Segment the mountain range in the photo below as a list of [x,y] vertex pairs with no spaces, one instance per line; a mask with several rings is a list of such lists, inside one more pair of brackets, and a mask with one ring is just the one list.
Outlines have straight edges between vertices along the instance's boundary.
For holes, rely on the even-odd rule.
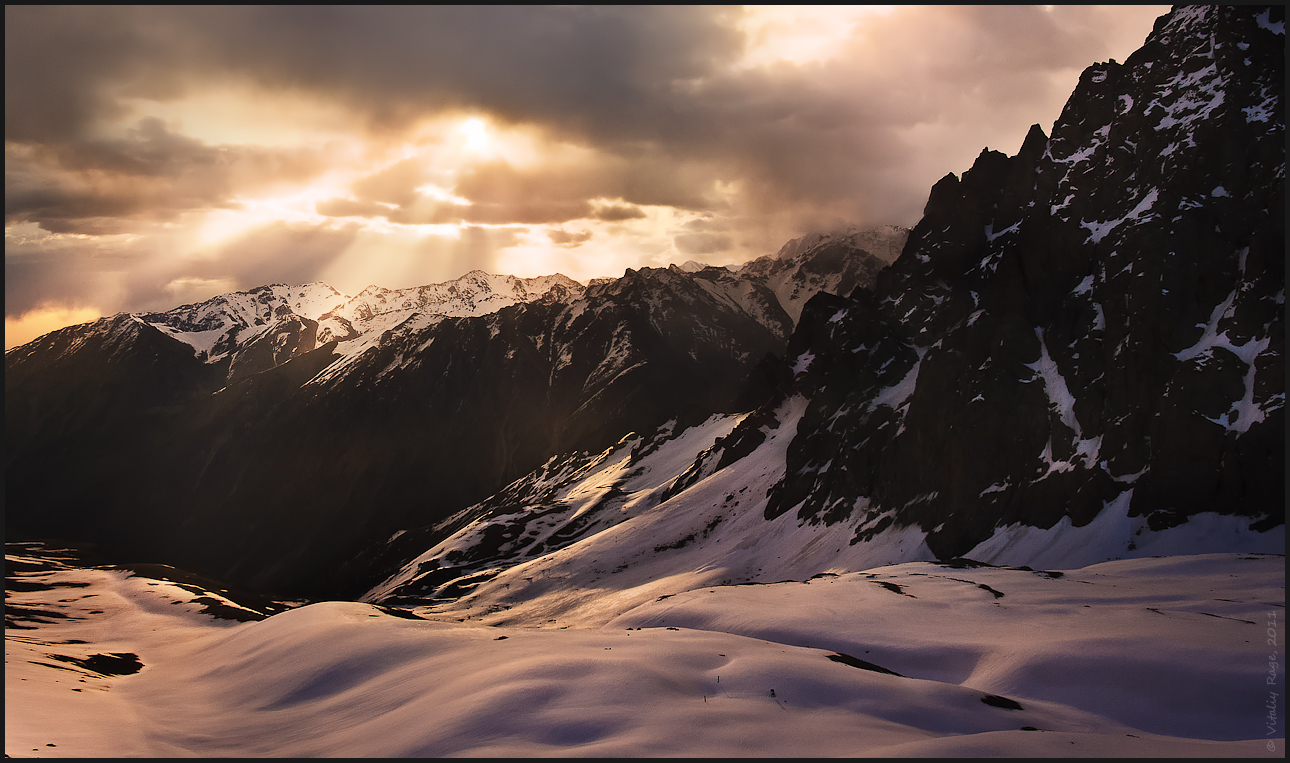
[[[633,430],[651,430],[676,417],[689,421],[737,405],[753,368],[783,349],[806,300],[821,290],[848,291],[871,285],[884,262],[836,236],[819,238],[790,255],[762,257],[739,268],[644,268],[585,286],[559,274],[529,280],[474,271],[448,283],[396,290],[372,286],[350,298],[323,284],[265,286],[158,313],[123,314],[54,332],[6,353],[7,521],[21,532],[87,539],[259,588],[316,593],[335,590],[337,564],[399,528],[430,524],[494,492],[560,452],[601,449]],[[903,242],[909,231],[890,227],[873,240]]]
[[[57,331],[6,353],[6,525],[26,534],[79,537],[253,587],[309,595],[359,594],[408,596],[410,583],[435,599],[568,548],[638,532],[620,554],[687,549],[686,560],[651,570],[729,569],[728,578],[802,577],[865,560],[989,558],[1018,564],[1042,537],[1088,536],[1095,561],[1143,554],[1167,535],[1203,549],[1207,537],[1274,547],[1284,521],[1284,204],[1283,35],[1271,14],[1182,7],[1164,18],[1129,60],[1091,65],[1048,135],[1034,125],[1015,157],[985,149],[968,171],[937,182],[916,228],[850,229],[806,236],[740,268],[648,267],[584,285],[559,275],[528,279],[472,272],[453,282],[400,290],[371,287],[350,298],[323,284],[266,286],[159,313],[127,314]],[[785,533],[804,545],[787,568],[747,551]]]

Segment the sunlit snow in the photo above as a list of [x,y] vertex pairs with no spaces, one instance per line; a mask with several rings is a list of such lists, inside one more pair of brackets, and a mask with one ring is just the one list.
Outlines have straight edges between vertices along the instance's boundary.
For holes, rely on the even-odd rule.
[[[54,610],[65,616],[6,630],[6,753],[12,756],[91,757],[786,756],[1253,756],[1283,750],[1283,737],[1265,735],[1266,634],[1283,634],[1284,556],[1223,553],[1114,562],[1058,571],[907,563],[771,585],[696,587],[624,609],[599,627],[490,626],[406,619],[357,601],[316,603],[250,623],[202,615],[192,593],[142,576],[74,567],[23,578],[66,587],[11,595],[11,604]],[[65,661],[97,655],[124,654],[143,667],[131,675],[109,675]],[[8,564],[33,558],[11,548]]]

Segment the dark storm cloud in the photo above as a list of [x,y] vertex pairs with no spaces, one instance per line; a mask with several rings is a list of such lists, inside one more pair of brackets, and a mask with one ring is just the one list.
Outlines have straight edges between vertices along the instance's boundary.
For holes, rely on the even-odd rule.
[[87,246],[80,242],[43,246],[37,245],[11,244],[6,247],[4,288],[6,317],[16,317],[49,303],[73,307],[95,305],[109,284],[113,274],[126,268],[129,263],[122,258],[108,255],[99,247]]
[[[255,228],[229,240],[197,260],[178,257],[158,257],[154,251],[134,248],[119,241],[86,241],[45,236],[7,240],[5,256],[5,317],[16,318],[47,304],[81,307],[93,304],[106,314],[124,311],[169,309],[182,302],[204,299],[222,291],[253,288],[268,283],[310,283],[350,245],[358,231],[357,225],[335,228],[277,222]],[[175,283],[187,281],[218,283],[216,290],[189,295]]]
[[[200,206],[230,191],[213,181],[202,188],[151,188],[141,182],[111,183],[103,195],[90,188],[63,188],[51,165],[66,170],[88,169],[137,177],[178,165],[181,153],[196,170],[219,160],[200,153],[215,148],[147,136],[125,146],[92,139],[100,121],[122,115],[122,97],[173,98],[222,81],[247,81],[263,87],[300,90],[341,102],[363,113],[374,128],[389,128],[447,107],[482,109],[503,120],[534,121],[585,137],[613,132],[603,118],[650,99],[650,92],[677,79],[704,75],[713,61],[738,53],[739,36],[718,22],[729,10],[678,8],[497,8],[224,7],[220,8],[6,8],[6,141],[42,146],[51,193],[13,205],[6,219],[50,222],[46,229],[76,230],[75,219],[91,216],[93,203],[111,195],[118,216],[145,206]],[[398,167],[393,177],[372,178],[373,188],[356,188],[359,199],[405,204],[418,178],[398,177]],[[517,219],[507,221],[505,206],[494,202],[460,218],[480,222],[545,222],[559,218],[522,203]]]
[[6,140],[43,140],[51,136],[79,136],[95,118],[116,113],[115,95],[173,96],[185,87],[230,76],[272,86],[285,86],[329,94],[360,107],[378,122],[395,122],[447,107],[482,108],[504,119],[569,122],[577,132],[600,133],[642,109],[637,104],[673,81],[707,75],[715,63],[738,55],[742,40],[727,22],[736,10],[687,7],[586,7],[488,6],[370,7],[227,6],[221,7],[75,8],[6,7]]
[[709,233],[682,233],[674,237],[674,243],[678,250],[686,254],[695,255],[711,254],[721,252],[729,249],[732,243],[732,238],[728,235]]
[[634,219],[642,219],[646,217],[644,211],[635,206],[610,204],[598,208],[593,212],[593,216],[597,219],[608,222],[619,222]]
[[[451,108],[482,110],[505,122],[538,125],[552,137],[577,141],[642,172],[619,174],[618,188],[583,190],[628,202],[702,208],[712,179],[739,183],[763,210],[810,205],[871,217],[873,209],[908,224],[926,198],[927,169],[893,189],[901,173],[881,172],[917,162],[925,148],[902,133],[914,127],[965,121],[1013,119],[1019,110],[1047,97],[1051,72],[1090,64],[1090,52],[1099,52],[1108,14],[1095,9],[992,6],[905,8],[867,22],[841,55],[826,64],[780,65],[737,72],[728,68],[743,50],[737,8],[654,7],[240,7],[6,8],[6,140],[74,144],[59,151],[60,162],[110,165],[137,174],[184,154],[197,163],[204,147],[153,138],[131,147],[85,142],[93,121],[119,113],[119,96],[168,97],[215,82],[233,80],[314,93],[346,104],[364,115],[373,128],[391,128],[431,112]],[[415,178],[373,178],[371,194],[356,188],[358,199],[407,205]],[[497,208],[463,220],[494,221],[506,214]],[[703,166],[702,180],[675,176],[694,164]],[[526,194],[550,175],[510,186]],[[467,194],[468,198],[504,207],[511,202]],[[522,205],[529,223],[549,218]],[[463,183],[488,183],[489,169]],[[962,155],[971,158],[981,146],[968,145]],[[1029,124],[1016,126],[1018,142]]]
[[351,190],[360,200],[372,202],[383,202],[401,206],[413,203],[417,197],[416,188],[426,182],[424,169],[420,161],[413,159],[405,159],[355,182]]
[[561,229],[548,231],[548,237],[554,243],[560,246],[568,248],[575,248],[588,241],[593,237],[593,231],[585,230],[576,233],[568,232]]
[[[867,22],[839,55],[824,63],[757,68],[704,81],[678,118],[656,121],[655,128],[675,155],[703,155],[742,182],[759,213],[788,209],[835,210],[857,222],[915,222],[931,182],[947,171],[963,171],[967,165],[927,167],[922,157],[956,149],[967,163],[981,149],[982,127],[1012,129],[1017,145],[994,146],[1010,153],[1017,150],[1038,102],[1051,101],[1050,121],[1068,93],[1052,88],[1053,74],[1091,64],[1090,53],[1100,52],[1098,13],[1057,9],[1049,14],[1038,7],[955,7],[905,8]],[[910,139],[920,127],[930,132],[927,142]]]
[[252,146],[212,146],[170,131],[160,119],[144,118],[121,139],[99,139],[60,144],[6,143],[5,222],[36,222],[50,232],[95,234],[125,232],[140,218],[151,221],[168,221],[184,210],[235,206],[230,200],[236,194],[274,183],[306,180],[326,168],[326,152],[312,149],[269,149]]
[[711,209],[712,168],[699,161],[689,161],[652,152],[628,157],[605,155],[574,161],[553,161],[521,169],[501,160],[476,166],[458,180],[455,192],[475,204],[524,207],[539,199],[548,204],[560,202],[578,208],[578,214],[565,220],[593,215],[586,201],[593,199],[624,199],[630,206],[616,205],[600,208],[595,217],[603,213],[619,220],[645,216],[631,205],[665,205],[687,210]]
[[278,222],[254,230],[222,246],[216,258],[199,275],[230,278],[247,287],[268,283],[300,284],[315,280],[316,274],[332,262],[352,241],[358,230],[357,225],[334,229],[302,224]]
[[135,9],[101,6],[80,7],[34,5],[5,7],[5,141],[60,142],[82,139],[96,120],[119,116],[123,111],[116,92],[121,83],[151,78],[168,69],[175,55],[175,44],[149,39],[141,32],[141,14]]
[[124,230],[122,218],[135,214],[147,204],[148,194],[140,185],[128,179],[98,178],[95,188],[88,182],[67,173],[52,172],[28,152],[7,145],[5,161],[5,219],[7,223],[29,221],[40,222],[45,229],[52,232],[78,232],[83,226],[87,233],[114,233]]
[[430,202],[411,208],[402,208],[389,212],[386,216],[391,222],[414,225],[467,223],[500,225],[512,223],[527,224],[556,224],[589,216],[592,207],[585,201],[545,201],[538,198],[533,200],[505,203],[482,202],[470,205]]
[[[465,203],[445,202],[423,194],[418,190],[429,178],[419,159],[401,161],[350,186],[356,200],[334,199],[317,205],[318,213],[333,216],[355,215],[387,217],[391,222],[406,224],[474,223],[479,224],[556,224],[582,219],[596,219],[612,223],[647,217],[635,204],[665,205],[688,210],[710,209],[714,202],[702,194],[712,188],[710,173],[695,163],[662,162],[663,172],[657,160],[638,157],[630,159],[602,155],[571,160],[553,159],[520,169],[501,159],[476,165],[448,184]],[[590,200],[622,198],[631,203],[604,203],[593,208]],[[400,205],[394,210],[377,202]]]

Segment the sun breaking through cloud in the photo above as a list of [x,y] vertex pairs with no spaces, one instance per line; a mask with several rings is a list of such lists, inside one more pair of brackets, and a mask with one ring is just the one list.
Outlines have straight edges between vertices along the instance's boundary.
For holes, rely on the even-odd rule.
[[963,172],[984,146],[1014,153],[1031,124],[1052,125],[1083,67],[1136,49],[1165,7],[1024,6],[726,7],[100,7],[12,6],[6,8],[6,348],[30,339],[30,332],[120,311],[160,309],[266,283],[324,281],[350,294],[374,283],[394,288],[448,280],[474,268],[531,277],[557,271],[581,280],[692,259],[727,265],[772,252],[789,237],[842,225],[915,224],[932,183],[948,172]]

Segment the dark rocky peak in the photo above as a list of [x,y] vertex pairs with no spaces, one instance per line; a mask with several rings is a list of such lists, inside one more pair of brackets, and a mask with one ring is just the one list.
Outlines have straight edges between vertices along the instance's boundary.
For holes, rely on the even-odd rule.
[[858,542],[892,526],[919,525],[937,555],[962,555],[1003,527],[1018,524],[1047,528],[1064,519],[1080,527],[1109,509],[1127,514],[1123,551],[1132,549],[1132,531],[1158,530],[1204,510],[1243,515],[1265,530],[1284,521],[1284,129],[1280,100],[1285,45],[1273,11],[1255,8],[1187,8],[1176,9],[1125,64],[1101,63],[1087,69],[1048,138],[1036,126],[1014,158],[986,149],[961,179],[951,174],[937,183],[900,259],[880,274],[873,293],[857,292],[850,301],[817,295],[804,311],[783,364],[793,377],[779,395],[802,394],[811,400],[788,454],[788,474],[772,493],[767,516],[795,510],[804,521],[856,521]]
[[[41,456],[39,444],[64,439],[69,453],[102,445],[105,436],[119,435],[124,422],[141,412],[187,402],[212,390],[218,381],[194,356],[190,348],[133,315],[121,314],[58,330],[6,353],[6,464],[29,463],[28,476],[48,475],[46,487],[60,480],[53,475],[67,466],[61,457]],[[7,481],[18,479],[19,472],[7,472]]]
[[1039,124],[1035,124],[1030,127],[1016,158],[1024,167],[1029,167],[1032,173],[1047,147],[1049,139]]
[[980,260],[979,255],[993,231],[986,231],[986,224],[993,219],[1003,193],[1003,182],[1007,177],[1014,160],[1002,153],[984,149],[961,179],[950,173],[933,186],[921,220],[910,233],[910,242],[889,273],[881,277],[894,282],[887,290],[900,290],[893,285],[916,275],[922,279],[957,277]]
[[[806,522],[852,522],[855,543],[872,540],[891,528],[918,528],[938,557],[959,557],[1005,528],[1081,527],[1114,513],[1112,527],[1100,537],[1108,554],[1131,553],[1135,539],[1204,511],[1243,515],[1262,531],[1283,521],[1284,334],[1284,152],[1276,56],[1284,56],[1272,10],[1180,9],[1160,23],[1141,54],[1088,68],[1049,137],[1035,125],[1014,157],[986,149],[968,171],[938,183],[900,258],[868,289],[810,291],[783,361],[764,356],[740,400],[770,400],[696,460],[674,489],[711,477],[750,452],[780,423],[773,414],[790,395],[809,399],[786,457],[786,476],[769,494],[766,517],[791,514]],[[718,313],[730,308],[730,294],[753,283],[789,295],[811,275],[805,255],[843,252],[846,242],[821,236],[748,264],[736,274],[681,268],[629,270],[622,279],[592,284],[583,299],[566,308],[546,351],[564,364],[551,376],[595,400],[570,418],[585,428],[614,396],[642,382],[650,337],[665,336],[688,348],[686,331],[659,332],[652,319],[710,303]],[[526,542],[520,528],[496,526],[479,548],[502,550]],[[1227,76],[1222,61],[1229,47],[1251,61]],[[634,409],[662,396],[616,398]],[[581,336],[589,349],[578,352],[560,334]],[[496,509],[508,513],[513,497],[504,495]],[[1210,69],[1205,57],[1212,47],[1219,63]],[[645,417],[636,417],[636,431],[649,431]]]

